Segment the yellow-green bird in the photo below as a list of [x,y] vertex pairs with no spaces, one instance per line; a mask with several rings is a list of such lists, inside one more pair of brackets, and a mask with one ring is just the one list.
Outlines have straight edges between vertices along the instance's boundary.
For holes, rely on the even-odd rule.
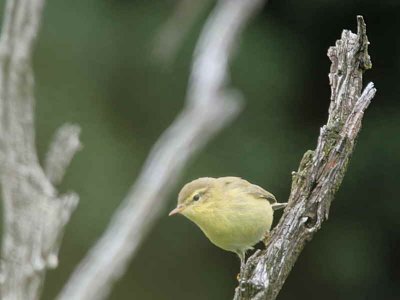
[[197,179],[186,184],[181,190],[178,197],[178,206],[170,212],[169,216],[179,213],[183,215],[198,225],[211,242],[222,249],[236,253],[239,257],[241,261],[241,270],[244,265],[246,251],[252,248],[259,241],[268,236],[273,220],[273,211],[285,207],[287,203],[278,203],[272,194],[260,187],[238,177],[223,177],[217,178],[206,177]]

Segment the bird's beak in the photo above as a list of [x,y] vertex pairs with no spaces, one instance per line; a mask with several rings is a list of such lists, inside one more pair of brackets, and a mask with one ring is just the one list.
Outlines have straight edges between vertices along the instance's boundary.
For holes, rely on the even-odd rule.
[[183,205],[179,205],[169,213],[169,216],[171,216],[181,212],[184,208],[184,207]]

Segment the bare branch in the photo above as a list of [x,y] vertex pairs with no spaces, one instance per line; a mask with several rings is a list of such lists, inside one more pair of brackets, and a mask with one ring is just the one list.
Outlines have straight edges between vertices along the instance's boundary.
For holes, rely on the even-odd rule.
[[105,233],[80,264],[59,296],[58,300],[81,299],[89,300],[106,298],[110,291],[115,280],[122,276],[129,261],[137,250],[143,238],[148,232],[158,216],[165,211],[166,196],[176,183],[189,159],[206,144],[205,143],[237,115],[241,107],[238,93],[227,89],[228,79],[228,64],[237,41],[243,27],[264,1],[260,0],[232,0],[219,2],[204,28],[195,52],[192,71],[186,101],[186,106],[174,122],[163,134],[154,146],[137,181],[133,186],[113,217],[111,223]]
[[211,1],[209,0],[196,1],[188,0],[179,0],[172,15],[170,17],[162,26],[156,36],[154,42],[153,51],[156,58],[160,59],[163,63],[167,64],[172,63],[186,35],[203,11]]
[[4,142],[7,140],[8,149],[4,151],[12,151],[19,154],[17,158],[22,163],[29,162],[33,162],[37,159],[34,141],[33,116],[34,103],[33,92],[33,76],[30,63],[33,46],[36,39],[40,21],[41,13],[44,2],[43,0],[30,1],[16,0],[9,0],[6,4],[2,33],[0,41],[0,62],[2,66],[0,81],[2,88],[0,92],[2,126]]
[[304,246],[320,228],[324,220],[328,219],[329,209],[333,198],[341,183],[354,148],[364,112],[377,92],[372,83],[368,84],[363,93],[361,94],[363,72],[371,67],[370,59],[367,51],[368,43],[365,24],[362,17],[358,15],[358,33],[354,34],[347,30],[343,31],[341,39],[337,41],[335,46],[329,49],[328,55],[332,62],[331,69],[329,76],[332,94],[328,122],[321,129],[316,150],[312,151],[307,151],[304,155],[297,172],[293,172],[292,188],[287,207],[279,223],[273,232],[265,250],[257,252],[249,259],[243,272],[240,276],[241,280],[239,286],[236,291],[234,299],[243,300],[267,299],[272,300],[276,298]]
[[76,152],[80,150],[82,146],[79,139],[80,130],[79,126],[67,123],[60,127],[56,132],[45,159],[44,166],[45,174],[53,184],[59,184],[64,176],[65,172],[71,161]]
[[[31,65],[32,54],[39,28],[44,0],[7,0],[0,42],[0,175],[4,215],[0,283],[0,298],[4,300],[24,299],[29,300],[38,299],[43,283],[46,268],[54,268],[57,264],[57,255],[64,227],[68,220],[78,201],[77,195],[73,194],[59,196],[56,190],[39,165],[35,147],[34,116],[34,80]],[[61,161],[53,158],[54,162]]]

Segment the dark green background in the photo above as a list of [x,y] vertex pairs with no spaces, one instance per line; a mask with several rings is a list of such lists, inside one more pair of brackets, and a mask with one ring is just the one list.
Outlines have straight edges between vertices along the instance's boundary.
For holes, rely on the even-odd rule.
[[[296,299],[400,299],[400,206],[399,195],[400,145],[400,48],[400,1],[272,0],[247,29],[232,67],[232,81],[245,94],[246,106],[241,115],[227,128],[191,163],[179,185],[196,177],[235,175],[243,177],[268,189],[283,201],[288,197],[292,171],[296,169],[304,151],[315,148],[319,127],[325,123],[329,101],[328,74],[330,63],[326,56],[327,48],[335,42],[344,28],[355,30],[357,13],[364,15],[367,25],[373,69],[365,74],[365,82],[374,81],[378,92],[366,114],[356,150],[341,188],[332,206],[330,218],[301,255],[279,296],[281,300]],[[152,144],[173,119],[183,104],[192,51],[204,18],[198,22],[185,40],[174,65],[169,68],[162,67],[150,54],[155,35],[172,11],[174,1],[118,0],[52,0],[47,2],[42,28],[35,55],[37,144],[42,158],[55,128],[68,121],[81,125],[84,148],[75,158],[60,189],[64,191],[72,189],[79,193],[81,201],[68,226],[60,254],[60,267],[48,273],[43,299],[53,299],[74,268],[106,227],[112,214],[135,179]],[[193,224],[183,218],[168,218],[165,211],[135,257],[123,279],[116,284],[110,299],[159,299],[163,300],[178,299],[209,300],[232,299],[239,263],[235,255],[221,250],[212,245]],[[175,206],[177,187],[169,200],[169,209]]]

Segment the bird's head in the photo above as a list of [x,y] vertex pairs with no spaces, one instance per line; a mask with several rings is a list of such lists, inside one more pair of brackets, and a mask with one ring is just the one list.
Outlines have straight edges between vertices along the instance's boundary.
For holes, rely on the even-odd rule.
[[202,210],[202,207],[205,207],[209,201],[208,201],[211,197],[213,192],[213,188],[215,184],[215,178],[207,177],[202,177],[204,178],[199,178],[186,184],[179,193],[177,207],[170,212],[169,217],[178,213],[190,218],[194,214]]

